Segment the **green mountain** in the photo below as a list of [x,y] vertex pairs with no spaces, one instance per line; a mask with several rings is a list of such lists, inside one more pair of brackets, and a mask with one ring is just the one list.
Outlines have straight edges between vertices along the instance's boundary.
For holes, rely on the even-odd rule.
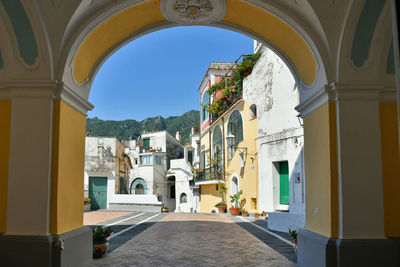
[[112,121],[110,120],[105,121],[97,118],[87,118],[86,129],[87,135],[92,136],[117,137],[121,140],[127,140],[136,139],[141,133],[166,130],[174,137],[177,131],[181,131],[181,139],[183,144],[189,143],[189,135],[192,127],[199,124],[199,111],[191,110],[180,116],[172,116],[165,118],[159,116],[145,119],[139,122],[135,120]]

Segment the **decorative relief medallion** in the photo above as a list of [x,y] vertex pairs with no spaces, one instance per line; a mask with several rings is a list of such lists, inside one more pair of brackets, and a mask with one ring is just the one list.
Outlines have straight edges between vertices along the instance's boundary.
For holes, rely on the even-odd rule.
[[226,7],[225,0],[177,0],[173,1],[169,0],[161,0],[161,10],[164,16],[168,21],[179,24],[210,24],[220,20],[224,17],[226,11]]

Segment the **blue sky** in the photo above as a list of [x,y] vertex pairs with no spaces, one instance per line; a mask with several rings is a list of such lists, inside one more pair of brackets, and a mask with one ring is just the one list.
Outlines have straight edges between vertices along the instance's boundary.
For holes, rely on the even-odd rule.
[[177,27],[166,29],[151,33],[131,42],[116,52],[103,65],[95,78],[89,98],[90,102],[95,105],[94,109],[88,113],[88,118],[96,117],[106,120],[115,120],[134,119],[139,121],[149,117],[160,115],[164,117],[180,115],[187,111],[200,109],[198,87],[211,61],[230,62],[235,60],[242,54],[250,54],[253,50],[253,40],[241,34],[222,29],[202,26],[191,26],[189,27]]

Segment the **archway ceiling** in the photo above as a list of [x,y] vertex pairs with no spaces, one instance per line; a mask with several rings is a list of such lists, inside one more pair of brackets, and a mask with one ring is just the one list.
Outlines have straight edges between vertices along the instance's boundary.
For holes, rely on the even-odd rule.
[[[150,0],[131,7],[113,16],[98,26],[84,39],[76,53],[73,62],[73,74],[76,81],[82,83],[88,80],[96,66],[102,58],[125,40],[134,35],[161,24],[168,25],[167,21],[161,13],[159,0]],[[317,66],[315,58],[311,50],[302,37],[287,24],[270,13],[254,6],[238,0],[226,0],[227,9],[225,16],[221,22],[227,26],[232,25],[233,28],[238,28],[244,31],[260,37],[266,40],[281,51],[290,61],[296,70],[299,77],[306,85],[310,85],[314,82],[317,72]],[[172,24],[169,26],[176,26]]]

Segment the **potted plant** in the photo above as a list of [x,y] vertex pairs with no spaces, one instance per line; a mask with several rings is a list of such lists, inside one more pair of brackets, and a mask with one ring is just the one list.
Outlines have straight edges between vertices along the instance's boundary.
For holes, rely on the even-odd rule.
[[218,208],[218,212],[221,213],[225,213],[227,208],[227,206],[225,202],[225,201],[222,200],[216,204],[216,205],[214,206]]
[[294,229],[295,230],[289,229],[288,232],[291,237],[292,238],[294,242],[295,248],[297,248],[297,238],[298,230]]
[[243,217],[247,217],[250,215],[248,213],[244,208],[241,212]]
[[230,212],[232,216],[236,216],[238,215],[240,210],[239,205],[239,201],[240,197],[243,192],[241,189],[240,191],[235,194],[230,196],[231,197],[231,201],[232,205],[231,204]]
[[213,209],[212,208],[211,213],[216,213],[215,209]]
[[163,204],[162,209],[162,213],[167,213],[168,212],[168,208],[167,205]]
[[97,258],[101,257],[105,255],[109,247],[108,238],[112,233],[112,228],[110,227],[97,226],[92,229],[93,233],[93,258]]
[[262,211],[263,216],[267,216],[267,212],[266,211]]
[[255,212],[254,217],[254,218],[258,218],[259,217],[259,213],[257,212]]

